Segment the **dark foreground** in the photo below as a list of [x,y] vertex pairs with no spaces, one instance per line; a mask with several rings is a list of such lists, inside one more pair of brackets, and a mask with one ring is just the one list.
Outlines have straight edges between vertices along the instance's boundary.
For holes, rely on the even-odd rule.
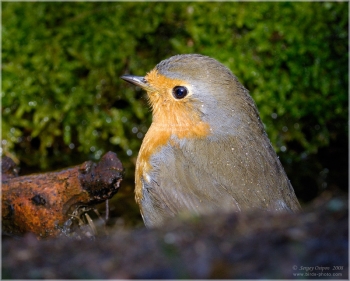
[[299,214],[275,214],[256,212],[245,214],[223,214],[182,222],[171,222],[162,229],[149,230],[144,228],[129,230],[114,230],[109,236],[99,236],[94,240],[78,240],[63,237],[38,241],[34,236],[30,235],[20,238],[2,238],[2,279],[74,279],[139,278],[146,279],[169,278],[173,279],[186,278],[231,278],[265,278],[292,279],[309,278],[348,279],[348,199],[334,198],[311,206]]

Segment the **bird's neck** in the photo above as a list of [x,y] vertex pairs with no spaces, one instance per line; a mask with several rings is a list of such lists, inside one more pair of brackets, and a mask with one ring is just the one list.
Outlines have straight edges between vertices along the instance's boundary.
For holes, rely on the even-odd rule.
[[162,137],[163,135],[167,136],[174,136],[180,139],[185,138],[200,138],[205,137],[211,134],[210,125],[202,120],[199,115],[189,104],[172,102],[169,102],[157,107],[153,107],[153,118],[151,127],[153,132],[152,138]]

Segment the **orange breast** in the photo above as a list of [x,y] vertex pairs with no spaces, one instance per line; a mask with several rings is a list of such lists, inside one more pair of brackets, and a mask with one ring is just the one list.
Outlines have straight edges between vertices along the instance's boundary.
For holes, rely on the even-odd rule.
[[[149,173],[152,168],[150,161],[151,156],[159,151],[161,147],[167,144],[172,136],[179,138],[177,139],[190,138],[202,138],[210,135],[210,127],[208,123],[202,121],[199,108],[195,108],[199,103],[194,104],[194,99],[191,93],[191,86],[185,81],[177,79],[172,79],[159,74],[155,68],[144,77],[153,90],[148,92],[149,99],[152,107],[153,114],[153,118],[151,126],[146,135],[141,146],[136,165],[135,196],[138,203],[142,198],[142,185],[141,178],[148,180],[144,175]],[[190,93],[183,99],[177,100],[172,95],[172,89],[176,86],[186,86]],[[175,140],[170,144],[176,145]]]

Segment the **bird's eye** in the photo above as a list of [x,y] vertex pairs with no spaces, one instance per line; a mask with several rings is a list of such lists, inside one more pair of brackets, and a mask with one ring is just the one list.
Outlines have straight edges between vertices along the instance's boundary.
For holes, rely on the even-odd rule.
[[177,99],[181,99],[185,97],[188,93],[188,91],[186,87],[182,86],[177,86],[173,88],[173,96]]

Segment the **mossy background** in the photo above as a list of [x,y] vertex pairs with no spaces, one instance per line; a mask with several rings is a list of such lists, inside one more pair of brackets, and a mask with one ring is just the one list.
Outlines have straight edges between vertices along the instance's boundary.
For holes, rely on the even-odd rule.
[[103,2],[72,3],[54,2],[4,2],[2,8],[2,153],[19,161],[24,173],[52,170],[78,164],[88,160],[97,160],[108,150],[116,152],[127,170],[126,181],[131,183],[131,194],[135,161],[143,137],[151,121],[151,115],[144,92],[119,79],[124,74],[144,75],[162,60],[176,54],[199,53],[213,57],[229,67],[250,92],[256,102],[268,134],[283,164],[301,202],[307,203],[323,192],[347,192],[348,184],[348,2],[300,2],[233,3],[165,2],[161,3]]

